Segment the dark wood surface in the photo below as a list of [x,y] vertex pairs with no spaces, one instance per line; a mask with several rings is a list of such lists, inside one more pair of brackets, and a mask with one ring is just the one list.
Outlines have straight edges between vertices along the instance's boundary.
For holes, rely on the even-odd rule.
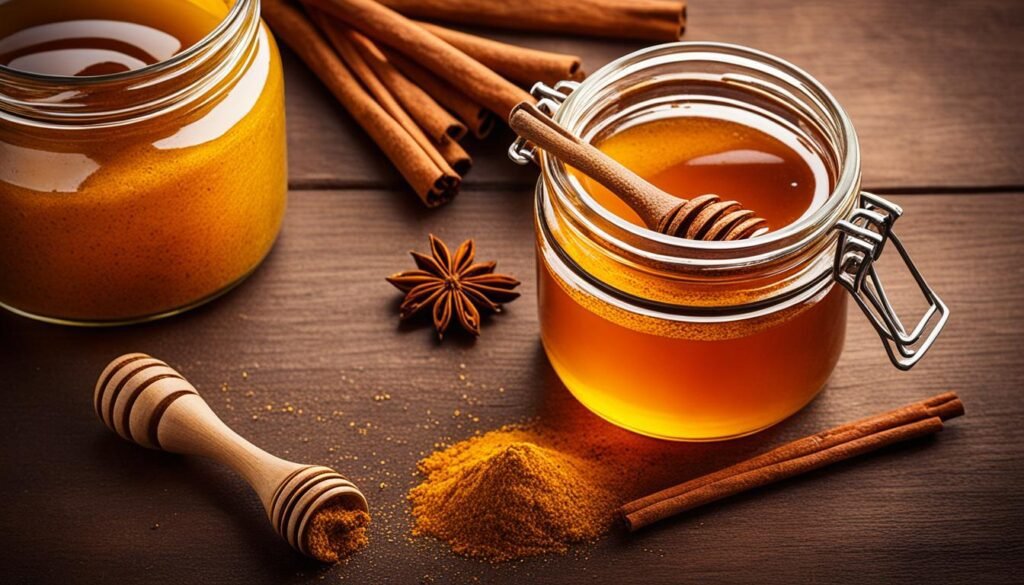
[[[535,416],[556,420],[582,434],[603,426],[573,401],[551,371],[538,342],[531,218],[531,171],[516,169],[502,158],[503,138],[475,148],[478,162],[463,193],[449,206],[429,212],[400,187],[381,156],[292,58],[287,63],[293,190],[284,232],[271,257],[246,284],[208,306],[174,319],[130,328],[90,330],[54,327],[0,313],[0,582],[122,583],[489,582],[526,583],[603,582],[905,582],[1018,582],[1024,566],[1024,399],[1024,267],[1024,201],[1022,152],[1020,5],[1009,2],[740,3],[694,2],[687,39],[745,42],[792,59],[825,81],[848,107],[862,135],[867,184],[889,194],[907,210],[899,231],[924,272],[953,309],[949,328],[931,354],[913,372],[899,373],[889,365],[876,335],[854,311],[845,352],[826,391],[805,410],[771,430],[739,441],[698,445],[660,443],[613,430],[626,445],[675,454],[677,479],[695,476],[781,442],[948,389],[959,391],[969,412],[936,438],[898,447],[703,509],[632,536],[614,534],[570,553],[496,567],[452,556],[439,542],[410,537],[405,492],[416,483],[415,462],[439,442]],[[194,382],[224,420],[257,443],[285,457],[335,466],[365,489],[375,512],[371,547],[344,566],[325,568],[296,556],[272,534],[257,500],[237,478],[214,464],[148,451],[118,439],[97,421],[89,403],[95,378],[108,360],[127,351],[145,351],[169,361]],[[397,294],[382,278],[408,265],[407,250],[423,248],[429,231],[452,241],[476,237],[480,255],[523,280],[523,298],[486,323],[478,343],[455,336],[439,346],[427,328],[397,326]],[[552,41],[540,38],[528,42],[580,52],[592,68],[629,47],[596,41]],[[911,299],[911,287],[899,282],[892,287],[898,302]]]

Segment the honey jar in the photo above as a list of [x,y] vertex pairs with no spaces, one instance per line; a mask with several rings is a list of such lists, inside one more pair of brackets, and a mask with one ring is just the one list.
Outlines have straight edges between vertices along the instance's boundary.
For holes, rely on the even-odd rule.
[[[604,188],[520,138],[509,151],[513,160],[540,164],[535,210],[541,338],[550,362],[567,388],[589,409],[615,424],[654,437],[691,441],[722,440],[756,432],[787,418],[812,400],[827,382],[843,349],[849,298],[853,298],[875,326],[895,366],[906,370],[928,350],[948,318],[948,309],[920,275],[891,226],[902,213],[898,206],[860,189],[861,169],[857,137],[848,115],[824,87],[804,71],[771,55],[735,45],[681,42],[653,47],[620,58],[580,83],[538,84],[533,91],[539,106],[560,125],[664,190],[686,200],[712,192],[769,220],[769,232],[736,242],[682,239],[648,230],[631,210]],[[912,327],[904,326],[888,301],[874,265],[886,244],[897,250],[919,286],[929,309]]]
[[55,322],[90,325],[127,323],[171,315],[215,297],[250,275],[268,253],[280,229],[286,203],[287,183],[283,82],[277,47],[259,19],[259,0],[10,0],[0,3],[0,305],[24,315]]

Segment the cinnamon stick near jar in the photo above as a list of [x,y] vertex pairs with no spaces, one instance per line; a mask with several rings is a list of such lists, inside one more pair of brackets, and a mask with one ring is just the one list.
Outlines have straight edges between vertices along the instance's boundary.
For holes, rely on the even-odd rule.
[[495,119],[493,114],[460,91],[451,84],[439,78],[416,63],[397,52],[380,46],[381,51],[385,54],[388,62],[394,65],[401,73],[431,95],[440,103],[455,114],[477,138],[484,138],[493,130]]
[[426,134],[436,143],[443,143],[446,139],[456,141],[462,139],[467,131],[467,127],[418,85],[410,80],[394,66],[373,42],[362,34],[350,29],[350,37],[355,47],[377,76],[411,116],[415,119]]
[[[439,168],[449,174],[461,175],[468,171],[471,165],[471,161],[462,148],[447,148],[442,152],[397,101],[356,48],[352,38],[352,31],[345,25],[333,20],[323,12],[316,9],[309,9],[310,16],[337,52],[370,94],[377,100],[378,104],[402,126]],[[457,171],[453,167],[456,161],[463,171]]]
[[380,44],[388,46],[427,68],[449,82],[457,83],[460,90],[504,120],[516,105],[525,101],[531,103],[535,101],[529,94],[482,64],[431,33],[411,20],[373,0],[302,0],[306,5],[318,8],[343,21]]
[[686,0],[575,0],[571,1],[547,0],[518,0],[514,2],[505,2],[498,0],[379,0],[385,4],[409,17],[513,30],[542,31],[623,39],[636,39],[654,41],[678,41],[686,26]]
[[538,81],[551,85],[563,80],[582,80],[585,75],[581,67],[581,58],[573,55],[537,50],[501,42],[454,30],[425,22],[418,22],[424,28],[506,78],[528,88]]
[[461,181],[457,175],[442,170],[427,154],[408,132],[363,89],[352,73],[304,14],[282,0],[262,0],[262,15],[278,38],[290,47],[320,79],[388,157],[424,203],[431,207],[444,203],[456,195]]
[[759,456],[625,504],[619,510],[628,530],[634,531],[657,521],[736,494],[804,473],[894,444],[942,431],[944,421],[964,414],[964,406],[955,393],[948,392],[891,411],[842,425],[789,443]]

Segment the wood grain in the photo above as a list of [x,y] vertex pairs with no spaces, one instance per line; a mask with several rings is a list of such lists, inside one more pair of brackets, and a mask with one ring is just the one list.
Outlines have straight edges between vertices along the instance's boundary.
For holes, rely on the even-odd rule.
[[[964,189],[975,190],[1024,185],[1024,114],[1018,97],[1024,93],[1024,76],[1018,74],[1024,55],[1019,33],[1024,25],[1022,4],[1003,0],[950,0],[939,2],[893,2],[889,0],[792,2],[782,3],[769,0],[717,0],[691,3],[685,40],[730,42],[751,46],[790,60],[822,81],[848,110],[860,135],[865,182],[869,188],[921,192]],[[378,151],[305,69],[285,51],[292,186],[311,187],[399,187],[402,181]],[[642,47],[636,43],[483,31],[494,38],[537,48],[581,55],[587,71],[592,71],[617,57]],[[484,143],[466,142],[477,163],[466,179],[467,185],[529,184],[532,172],[508,163],[503,154],[513,136],[507,130],[493,133]]]
[[[496,567],[455,557],[435,541],[409,538],[405,491],[416,482],[414,463],[437,443],[536,415],[557,418],[585,433],[605,425],[581,409],[554,377],[538,344],[529,188],[468,189],[458,203],[430,213],[402,192],[383,190],[293,192],[282,238],[264,266],[243,286],[204,308],[164,322],[122,329],[87,330],[47,326],[0,312],[0,462],[4,509],[0,517],[0,562],[7,582],[160,583],[204,582],[234,584],[329,582],[394,583],[470,581],[503,583],[634,582],[641,567],[643,582],[1012,583],[1024,568],[1024,447],[1023,402],[1024,276],[1024,194],[895,196],[907,211],[898,228],[917,262],[954,311],[949,328],[930,356],[909,374],[890,367],[875,333],[853,313],[847,347],[828,389],[805,410],[779,426],[745,440],[705,445],[660,443],[619,432],[625,444],[677,455],[676,480],[697,475],[800,436],[952,388],[962,396],[968,413],[934,439],[910,444],[716,504],[630,537],[617,533],[567,555]],[[165,359],[195,384],[220,417],[242,434],[282,457],[331,466],[363,487],[375,515],[370,548],[347,565],[324,569],[289,550],[265,523],[259,501],[235,475],[216,465],[143,449],[114,437],[92,413],[92,384],[110,358],[139,350]],[[398,295],[382,277],[411,265],[407,250],[424,248],[428,231],[450,240],[477,237],[479,255],[522,279],[524,297],[486,323],[478,343],[455,335],[439,346],[428,327],[397,325]],[[907,282],[890,285],[901,305],[912,300]]]

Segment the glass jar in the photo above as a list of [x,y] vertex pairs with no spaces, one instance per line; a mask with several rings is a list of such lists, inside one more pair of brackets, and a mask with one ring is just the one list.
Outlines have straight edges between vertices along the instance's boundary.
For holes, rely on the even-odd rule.
[[274,40],[259,20],[259,0],[189,0],[224,17],[217,27],[198,43],[164,61],[123,73],[86,77],[40,75],[0,66],[0,304],[16,313],[52,322],[87,325],[128,323],[172,315],[218,296],[252,273],[271,248],[281,227],[287,196],[287,179],[283,81],[280,60]]
[[[535,208],[541,337],[551,364],[569,390],[590,410],[618,425],[646,435],[677,440],[720,440],[757,432],[786,418],[811,401],[826,383],[843,349],[849,291],[873,322],[897,367],[910,368],[925,352],[948,319],[948,309],[920,277],[890,226],[902,212],[897,206],[860,190],[860,159],[856,134],[848,116],[823,86],[795,66],[758,51],[726,44],[681,42],[653,47],[622,57],[581,82],[534,87],[540,108],[586,142],[597,143],[631,122],[655,112],[661,117],[692,103],[742,109],[748,115],[763,116],[793,132],[824,161],[831,177],[831,192],[825,202],[794,223],[753,239],[729,242],[694,241],[663,235],[630,223],[599,205],[567,166],[519,138],[509,151],[516,162],[533,160],[541,166]],[[919,284],[930,309],[914,328],[905,328],[888,303],[873,264],[886,242],[893,242]]]

